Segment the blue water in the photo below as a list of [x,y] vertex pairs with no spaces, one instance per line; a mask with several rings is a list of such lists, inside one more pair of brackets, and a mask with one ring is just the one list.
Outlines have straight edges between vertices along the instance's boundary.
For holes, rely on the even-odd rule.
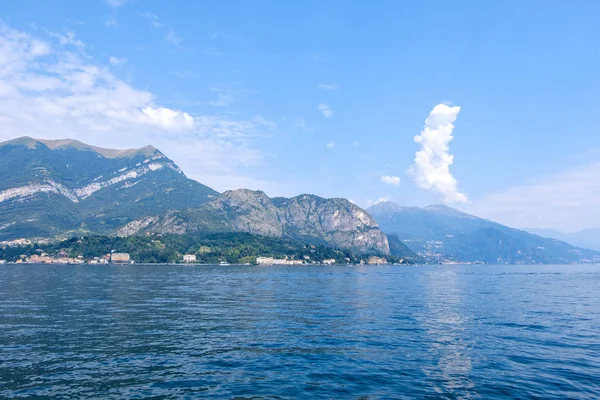
[[600,266],[488,267],[304,267],[68,266],[4,266],[0,266],[0,398],[245,398],[451,399],[600,398]]

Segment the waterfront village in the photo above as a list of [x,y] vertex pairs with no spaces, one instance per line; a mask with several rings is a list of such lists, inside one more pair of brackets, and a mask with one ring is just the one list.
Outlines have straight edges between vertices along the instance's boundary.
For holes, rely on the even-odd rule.
[[[22,255],[13,263],[20,264],[65,264],[69,265],[90,264],[99,264],[103,265],[114,264],[134,264],[135,260],[127,253],[112,252],[87,259],[80,255],[75,257],[69,257],[65,252],[60,252],[56,255],[51,255],[38,250],[39,254],[28,255]],[[265,266],[270,265],[298,265],[309,264],[332,265],[336,264],[336,260],[332,258],[322,260],[319,262],[311,260],[307,255],[303,259],[283,258],[279,258],[263,256],[259,256],[254,259],[252,263],[245,263]],[[387,260],[383,257],[371,256],[365,260],[361,260],[360,264],[375,265],[388,264]],[[190,265],[199,264],[196,254],[186,254],[176,263]],[[23,239],[7,242],[0,242],[0,246],[8,246],[13,247],[33,244],[30,240]],[[220,265],[228,265],[227,260],[222,260]],[[8,261],[0,259],[0,264],[6,264]],[[351,263],[351,258],[344,258],[347,263]]]
[[[135,262],[128,253],[113,253],[87,260],[80,256],[75,258],[63,256],[55,257],[49,255],[44,252],[39,255],[32,255],[28,257],[24,256],[15,262],[17,264],[66,264],[70,265],[87,264],[134,264]],[[332,265],[336,264],[336,259],[325,259],[319,263],[308,260],[280,259],[269,257],[256,257],[255,265],[296,265],[311,264]],[[361,262],[361,264],[376,265],[387,264],[387,259],[371,255],[366,262]],[[180,263],[189,265],[192,264],[198,264],[195,255],[194,254],[184,255]],[[0,260],[0,264],[6,264],[6,260]],[[225,261],[220,263],[223,265],[227,264]],[[350,259],[345,260],[350,264]]]

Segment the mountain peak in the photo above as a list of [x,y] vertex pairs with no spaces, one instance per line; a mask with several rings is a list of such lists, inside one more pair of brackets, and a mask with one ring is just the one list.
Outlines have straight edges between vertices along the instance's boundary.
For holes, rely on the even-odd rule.
[[397,212],[402,210],[406,207],[401,206],[396,203],[389,201],[383,201],[385,202],[380,202],[374,205],[373,205],[366,209],[369,213],[380,213]]
[[427,211],[445,215],[466,218],[477,218],[470,214],[465,213],[454,208],[441,204],[435,204],[433,205],[429,205],[423,208]]
[[13,139],[3,142],[0,143],[0,147],[5,146],[13,145],[14,146],[25,146],[31,149],[32,149],[36,147],[41,143],[37,140],[27,136],[17,138]]
[[27,147],[33,149],[41,145],[47,147],[52,150],[65,149],[73,149],[81,151],[93,151],[105,158],[120,158],[131,157],[139,155],[146,156],[154,156],[162,153],[154,147],[149,145],[138,149],[114,149],[104,148],[87,144],[74,139],[59,139],[55,140],[43,139],[37,139],[25,136],[0,143],[0,147],[8,145],[18,145]]

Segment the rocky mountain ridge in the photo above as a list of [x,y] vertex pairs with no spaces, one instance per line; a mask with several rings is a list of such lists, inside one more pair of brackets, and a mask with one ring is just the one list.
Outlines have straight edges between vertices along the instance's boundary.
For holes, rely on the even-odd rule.
[[364,253],[391,254],[387,238],[368,213],[345,199],[326,199],[306,194],[290,198],[269,198],[264,192],[240,189],[226,192],[214,200],[197,208],[178,211],[170,211],[158,216],[150,216],[131,222],[119,230],[119,234],[125,236],[142,233],[175,233],[180,234],[198,232],[244,232],[266,236],[296,239],[316,243],[322,243],[344,249],[352,249]]
[[[61,237],[91,233],[129,235],[148,232],[161,233],[244,232],[270,237],[295,239],[302,242],[320,244],[363,253],[390,254],[390,247],[386,236],[365,211],[344,199],[325,199],[310,195],[271,199],[262,192],[240,189],[219,194],[215,191],[185,176],[176,164],[153,146],[126,150],[107,149],[68,139],[54,140],[41,140],[24,137],[0,144],[0,241],[20,238]],[[395,243],[394,250],[401,255],[415,255],[408,249]]]

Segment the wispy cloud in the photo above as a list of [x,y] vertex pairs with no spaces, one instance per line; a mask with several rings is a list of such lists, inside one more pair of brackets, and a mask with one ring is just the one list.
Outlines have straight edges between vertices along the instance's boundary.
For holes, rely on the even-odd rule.
[[354,147],[358,147],[360,143],[358,141],[354,141],[350,144]]
[[453,139],[454,122],[460,111],[460,107],[441,104],[435,106],[425,121],[424,127],[420,135],[414,136],[414,141],[420,145],[420,150],[416,152],[415,162],[409,171],[419,186],[440,196],[443,201],[449,203],[464,203],[468,202],[467,196],[459,191],[457,181],[450,172],[450,167],[453,163],[453,156],[449,151],[449,144]]
[[104,25],[108,28],[114,28],[119,26],[118,22],[115,17],[116,16],[112,16],[110,17],[104,21]]
[[120,7],[124,5],[129,1],[127,0],[105,0],[106,4],[114,8],[116,8]]
[[217,99],[210,102],[209,101],[209,105],[216,107],[228,107],[234,102],[235,98],[234,93],[232,90],[224,88],[212,88],[211,91],[217,94]]
[[157,28],[161,28],[164,26],[156,15],[150,12],[146,12],[142,14],[142,17],[148,20],[153,27]]
[[181,79],[197,79],[201,76],[200,75],[194,72],[187,70],[184,70],[180,71],[175,71],[171,72],[172,75],[177,77]]
[[339,89],[339,85],[337,84],[319,84],[318,87],[325,90],[335,90]]
[[179,50],[186,50],[182,44],[182,38],[176,33],[174,29],[169,27],[164,23],[160,20],[158,16],[151,12],[146,12],[142,14],[143,18],[147,19],[154,28],[161,29],[165,30],[165,42],[169,43]]
[[68,45],[76,47],[81,49],[85,47],[84,43],[76,38],[74,33],[70,31],[64,34],[60,34],[55,32],[53,32],[46,30],[48,34],[58,39],[60,45],[64,46],[68,46]]
[[122,148],[138,147],[152,143],[169,155],[173,155],[175,160],[190,176],[219,189],[232,189],[244,183],[254,184],[258,181],[247,174],[263,163],[263,154],[256,141],[270,131],[274,125],[263,117],[257,116],[251,119],[237,119],[215,115],[193,115],[183,110],[166,107],[159,102],[155,94],[134,87],[116,77],[105,67],[79,49],[75,52],[60,44],[60,37],[54,37],[50,43],[25,32],[0,24],[0,141],[24,135],[43,138],[69,137],[100,146]]
[[319,103],[318,108],[321,112],[326,118],[331,118],[333,115],[333,111],[329,105],[325,104],[320,104]]
[[171,44],[178,49],[183,50],[185,49],[182,45],[182,39],[176,34],[174,30],[170,29],[166,34],[165,39],[167,42]]
[[383,175],[385,176],[381,176],[380,181],[383,183],[393,186],[399,186],[401,181],[400,177],[388,175]]
[[329,148],[333,148],[335,147],[335,143],[334,142],[330,142],[326,144],[326,147]]
[[511,187],[504,190],[486,195],[469,205],[467,209],[474,213],[506,224],[510,226],[525,228],[548,228],[569,231],[574,231],[594,227],[600,227],[600,161],[594,161],[554,175],[539,177],[526,184]]
[[110,58],[109,56],[109,63],[114,66],[117,66],[122,64],[126,62],[128,60],[125,58],[120,58],[115,56],[111,56]]

